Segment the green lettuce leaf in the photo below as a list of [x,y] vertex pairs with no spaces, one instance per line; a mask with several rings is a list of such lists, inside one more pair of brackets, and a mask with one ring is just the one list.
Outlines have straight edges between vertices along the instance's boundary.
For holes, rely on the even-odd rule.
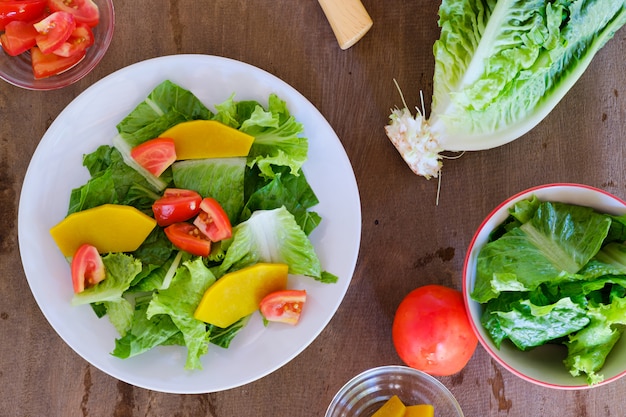
[[155,315],[167,315],[183,335],[184,341],[188,352],[185,367],[187,369],[203,369],[199,358],[206,353],[208,349],[209,334],[205,323],[194,318],[193,314],[207,288],[215,282],[215,278],[211,272],[203,263],[202,258],[196,258],[195,260],[184,262],[177,272],[168,288],[155,293],[149,304],[146,314],[148,319],[152,319]]
[[303,126],[290,114],[284,101],[272,94],[270,97],[267,111],[260,106],[256,106],[250,117],[242,123],[240,130],[255,137],[248,158],[248,166],[252,167],[256,164],[264,175],[272,178],[275,174],[272,166],[288,166],[292,174],[299,175],[302,166],[307,159],[308,145],[308,140],[300,135],[303,133]]
[[71,191],[68,214],[99,206],[107,203],[114,204],[132,205],[144,213],[151,215],[151,207],[154,201],[161,196],[154,192],[146,179],[125,163],[119,151],[109,145],[102,145],[95,151],[83,157],[83,165],[89,170],[91,177],[87,183]]
[[308,210],[313,206],[318,205],[319,201],[303,173],[297,176],[291,174],[288,169],[278,169],[275,178],[268,179],[261,175],[257,169],[248,170],[246,182],[246,203],[241,215],[240,221],[246,221],[256,210],[271,210],[283,206],[293,214],[296,221],[308,236],[321,221],[321,217],[316,213]]
[[496,296],[503,291],[532,291],[544,282],[556,283],[572,279],[575,274],[585,266],[600,249],[611,225],[611,220],[609,216],[597,213],[588,208],[558,203],[543,202],[537,209],[531,219],[522,225],[509,231],[496,240],[488,243],[482,248],[477,260],[476,282],[471,295],[476,301],[483,303]]
[[194,94],[170,81],[166,80],[154,88],[152,92],[123,119],[117,124],[117,129],[121,137],[129,146],[134,147],[146,141],[157,137],[160,133],[181,122],[198,119],[209,119],[214,115]]
[[121,302],[123,299],[123,294],[130,286],[136,275],[140,273],[142,269],[141,261],[129,255],[121,253],[111,253],[102,258],[106,271],[106,275],[105,279],[94,286],[74,295],[72,301],[72,305],[77,305],[104,302]]
[[168,315],[158,315],[149,319],[147,316],[147,310],[151,299],[151,295],[140,297],[135,300],[135,307],[131,325],[126,333],[115,341],[115,347],[111,354],[116,357],[123,359],[132,357],[148,351],[159,345],[174,344],[184,344],[178,336],[181,332],[176,326]]
[[216,158],[175,162],[172,166],[174,184],[178,188],[194,190],[204,197],[211,197],[217,200],[229,216],[232,224],[236,222],[244,205],[244,182],[246,166],[246,159],[242,157]]
[[570,335],[566,345],[568,349],[568,354],[564,362],[572,375],[576,376],[585,374],[590,385],[600,382],[605,378],[599,372],[604,364],[608,355],[623,333],[623,325],[626,325],[626,298],[616,298],[609,304],[596,307],[590,307],[589,312],[591,319],[591,324],[577,333]]
[[298,275],[299,274],[322,280],[322,271],[320,262],[312,244],[291,213],[284,206],[276,209],[255,211],[249,219],[239,224],[233,228],[233,236],[222,264],[216,269],[217,275],[221,276],[227,272],[240,269],[258,262],[283,263],[289,265],[289,273]]

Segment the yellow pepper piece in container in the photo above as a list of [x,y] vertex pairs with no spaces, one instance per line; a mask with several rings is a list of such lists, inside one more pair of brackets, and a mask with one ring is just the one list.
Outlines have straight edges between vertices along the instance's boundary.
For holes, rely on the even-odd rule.
[[164,138],[169,138],[174,139],[177,158],[179,160],[233,157],[240,157],[247,156],[254,140],[254,137],[217,121],[213,120],[194,120],[178,124],[160,134],[159,137]]
[[397,395],[394,395],[385,402],[371,417],[434,417],[434,407],[429,404],[422,404],[407,406],[402,402]]
[[404,417],[406,407],[403,403],[398,396],[394,395],[385,402],[382,407],[377,410],[372,417]]
[[227,327],[242,318],[251,314],[258,309],[261,301],[266,295],[286,288],[288,275],[288,265],[277,263],[258,263],[251,266],[226,274],[207,289],[194,313],[194,318],[222,328]]
[[417,405],[407,406],[405,412],[404,417],[434,417],[434,409],[433,405],[429,404],[419,404]]
[[156,225],[156,220],[131,206],[110,204],[105,204],[100,206],[71,214],[50,229],[50,233],[61,251],[65,257],[71,257],[82,244],[88,243],[96,247],[99,253],[120,252],[130,252],[136,250],[144,241]]

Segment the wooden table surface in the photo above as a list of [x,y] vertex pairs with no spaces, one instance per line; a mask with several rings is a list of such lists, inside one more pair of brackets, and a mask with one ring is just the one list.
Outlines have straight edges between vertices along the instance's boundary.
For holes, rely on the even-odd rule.
[[[434,64],[432,46],[438,35],[436,1],[363,0],[375,24],[362,40],[348,50],[340,49],[318,3],[313,0],[182,0],[158,1],[115,1],[117,25],[113,41],[101,64],[83,80],[62,90],[35,93],[0,82],[0,214],[3,224],[0,236],[0,417],[205,416],[322,416],[336,391],[349,379],[369,367],[401,363],[391,343],[391,325],[396,306],[409,291],[426,283],[438,283],[460,289],[463,260],[471,237],[485,215],[508,196],[532,186],[554,182],[574,182],[593,185],[626,199],[625,140],[626,120],[626,31],[621,30],[598,55],[580,80],[542,124],[517,141],[495,149],[471,153],[446,162],[438,206],[435,202],[438,182],[413,175],[384,134],[390,108],[402,104],[392,80],[397,79],[411,107],[418,105],[420,88],[429,104]],[[253,383],[225,391],[200,395],[179,395],[154,392],[122,383],[90,365],[69,348],[46,321],[32,296],[22,268],[17,237],[18,200],[29,161],[46,129],[77,95],[103,77],[129,65],[153,57],[186,53],[209,54],[237,59],[270,72],[296,88],[318,108],[336,131],[351,161],[359,187],[362,207],[362,240],[357,267],[345,298],[331,322],[312,344],[284,367]],[[559,391],[535,386],[507,372],[479,346],[466,368],[455,376],[438,378],[454,393],[467,417],[504,416],[623,416],[626,379],[588,391]]]

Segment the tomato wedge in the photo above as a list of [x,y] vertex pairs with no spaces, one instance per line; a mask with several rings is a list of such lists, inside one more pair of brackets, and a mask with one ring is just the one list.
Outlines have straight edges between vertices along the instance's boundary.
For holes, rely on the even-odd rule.
[[48,0],[49,6],[52,11],[63,11],[72,14],[77,22],[85,23],[91,27],[97,26],[99,22],[99,10],[97,5],[91,0]]
[[2,0],[0,3],[0,31],[4,30],[8,23],[14,21],[33,21],[43,16],[47,1],[48,0],[30,0],[12,1]]
[[6,24],[5,31],[0,37],[0,43],[2,44],[2,48],[11,56],[16,56],[28,50],[36,45],[36,36],[39,34],[31,23],[16,20]]
[[65,42],[53,51],[54,54],[65,57],[69,57],[73,55],[86,52],[87,48],[94,44],[95,38],[91,27],[83,23],[77,23],[76,27],[66,42]]
[[176,160],[175,144],[173,139],[169,138],[156,138],[147,141],[135,147],[131,151],[131,157],[140,165],[154,175],[158,177]]
[[164,191],[164,195],[153,203],[152,208],[157,224],[162,227],[168,226],[174,223],[183,222],[190,219],[198,214],[200,210],[200,205],[202,198],[196,191],[172,188],[169,188]]
[[43,54],[51,53],[69,39],[76,26],[76,23],[73,16],[66,12],[55,12],[33,25],[39,34],[36,38],[37,45]]
[[282,290],[271,293],[263,298],[260,304],[260,310],[264,318],[269,321],[276,322],[280,322],[294,325],[297,324],[301,316],[303,306],[306,301],[306,290]]
[[62,57],[52,53],[48,54],[43,54],[37,46],[31,48],[31,55],[33,72],[36,79],[40,79],[61,73],[71,68],[80,62],[85,57],[85,52],[75,54],[69,57]]
[[74,255],[71,264],[71,272],[74,292],[79,293],[105,279],[106,275],[105,267],[96,247],[89,244],[83,244],[78,249]]
[[197,218],[193,222],[196,227],[206,236],[212,241],[216,242],[232,237],[232,227],[229,218],[227,214],[217,200],[210,197],[205,197],[200,204],[200,211]]
[[181,222],[179,223],[175,223],[165,228],[164,230],[168,238],[174,246],[182,250],[197,256],[201,256],[205,257],[209,255],[211,250],[211,241],[206,238],[198,229],[196,226],[188,223]]

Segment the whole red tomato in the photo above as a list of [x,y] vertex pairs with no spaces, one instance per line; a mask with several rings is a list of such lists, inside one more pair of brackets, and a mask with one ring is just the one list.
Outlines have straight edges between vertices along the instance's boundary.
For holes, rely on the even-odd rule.
[[477,338],[470,325],[465,308],[462,295],[459,291],[441,285],[428,285],[416,289],[409,293],[400,304],[395,315],[392,330],[393,343],[398,354],[405,364],[409,366],[435,376],[447,376],[458,372],[466,365],[476,349],[477,343]]

